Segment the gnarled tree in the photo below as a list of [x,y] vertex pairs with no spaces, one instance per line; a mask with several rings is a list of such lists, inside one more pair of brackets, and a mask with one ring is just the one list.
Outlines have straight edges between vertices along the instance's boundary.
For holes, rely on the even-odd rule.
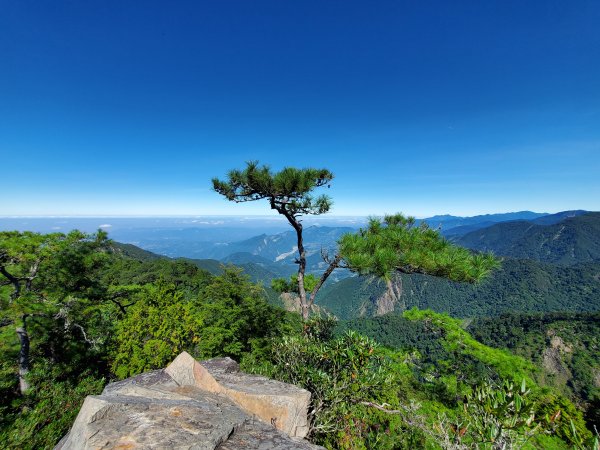
[[331,261],[330,266],[321,278],[322,282],[316,285],[308,300],[305,287],[304,278],[306,270],[306,254],[303,243],[303,226],[300,217],[307,214],[318,215],[328,212],[332,203],[330,198],[324,195],[315,198],[310,193],[316,188],[328,185],[335,176],[327,169],[318,169],[310,168],[300,169],[288,167],[277,173],[272,173],[269,167],[265,165],[259,167],[258,162],[248,162],[245,170],[233,170],[229,172],[226,181],[222,181],[216,178],[212,180],[214,190],[228,199],[237,203],[267,199],[271,208],[286,218],[297,234],[297,244],[299,256],[296,261],[298,265],[298,290],[303,319],[307,319],[316,293],[324,281],[340,262],[335,259]]
[[245,170],[231,170],[224,181],[217,178],[212,179],[214,191],[237,203],[266,199],[273,210],[284,216],[296,231],[297,237],[298,257],[296,261],[299,265],[297,278],[298,292],[303,320],[307,320],[318,291],[336,268],[344,267],[363,275],[372,275],[385,280],[391,295],[397,296],[391,282],[392,275],[397,272],[407,274],[418,273],[443,277],[455,281],[476,282],[483,278],[499,264],[492,254],[476,254],[452,244],[441,236],[438,231],[430,228],[423,222],[417,226],[414,218],[399,214],[387,216],[382,219],[371,219],[367,228],[355,233],[347,233],[338,242],[338,252],[332,257],[325,255],[328,265],[308,294],[305,281],[306,265],[306,255],[303,243],[303,230],[301,217],[306,214],[317,215],[329,212],[332,203],[328,196],[312,197],[312,190],[329,185],[334,175],[326,169],[305,168],[301,169],[287,167],[274,174],[267,165],[259,166],[257,162],[248,162]]

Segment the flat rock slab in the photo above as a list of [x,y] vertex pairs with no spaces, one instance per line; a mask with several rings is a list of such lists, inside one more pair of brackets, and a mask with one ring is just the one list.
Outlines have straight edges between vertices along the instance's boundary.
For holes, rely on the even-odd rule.
[[[207,361],[201,365],[186,354],[182,354],[167,369],[149,372],[118,382],[108,384],[101,395],[87,397],[70,432],[56,445],[55,450],[154,449],[193,449],[197,450],[264,449],[296,449],[300,450],[321,448],[301,439],[289,436],[276,428],[277,417],[270,424],[260,420],[258,412],[249,413],[247,408],[239,407],[241,402],[227,394],[240,392],[253,398],[269,397],[271,403],[277,404],[277,396],[297,395],[296,387],[279,383],[265,394],[265,386],[270,386],[270,380],[241,373],[235,361],[225,358]],[[197,380],[203,377],[220,388],[210,391],[204,388]]]

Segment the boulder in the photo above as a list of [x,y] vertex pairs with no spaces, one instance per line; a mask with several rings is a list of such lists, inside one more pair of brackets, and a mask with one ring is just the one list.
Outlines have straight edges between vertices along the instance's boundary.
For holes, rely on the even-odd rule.
[[149,372],[118,382],[107,385],[101,395],[87,397],[70,431],[57,445],[56,450],[87,449],[238,449],[320,449],[297,436],[306,434],[307,426],[306,415],[310,393],[294,386],[242,373],[236,362],[228,358],[220,358],[199,363],[186,353],[182,353],[166,369]]

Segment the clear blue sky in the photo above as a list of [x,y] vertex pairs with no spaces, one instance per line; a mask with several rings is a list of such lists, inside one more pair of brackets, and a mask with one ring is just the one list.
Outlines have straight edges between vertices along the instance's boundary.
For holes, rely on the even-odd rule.
[[419,216],[446,213],[466,215],[527,209],[550,212],[568,209],[600,210],[600,2],[596,1],[288,1],[184,1],[164,2],[0,0],[0,215],[39,214],[79,215],[268,214],[266,203],[233,205],[210,191],[210,179],[255,158],[277,169],[286,165],[327,167],[337,175],[329,194],[335,199],[334,214],[376,214],[399,211]]

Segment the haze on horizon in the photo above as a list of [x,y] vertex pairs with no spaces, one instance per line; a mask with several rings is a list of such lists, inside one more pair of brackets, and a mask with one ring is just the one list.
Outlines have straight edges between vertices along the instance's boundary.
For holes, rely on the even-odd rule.
[[337,176],[327,193],[335,200],[331,216],[377,215],[399,211],[421,218],[444,213],[463,216],[525,210],[550,213],[572,209],[600,210],[600,2],[584,0],[577,2],[395,2],[325,2],[227,1],[212,3],[185,1],[173,5],[152,1],[139,5],[110,1],[95,4],[21,1],[5,3],[0,21],[0,155],[4,170],[0,179],[0,216],[142,216],[271,215],[267,203],[232,204],[210,190],[210,179],[254,159],[278,169],[288,165],[326,167]]

